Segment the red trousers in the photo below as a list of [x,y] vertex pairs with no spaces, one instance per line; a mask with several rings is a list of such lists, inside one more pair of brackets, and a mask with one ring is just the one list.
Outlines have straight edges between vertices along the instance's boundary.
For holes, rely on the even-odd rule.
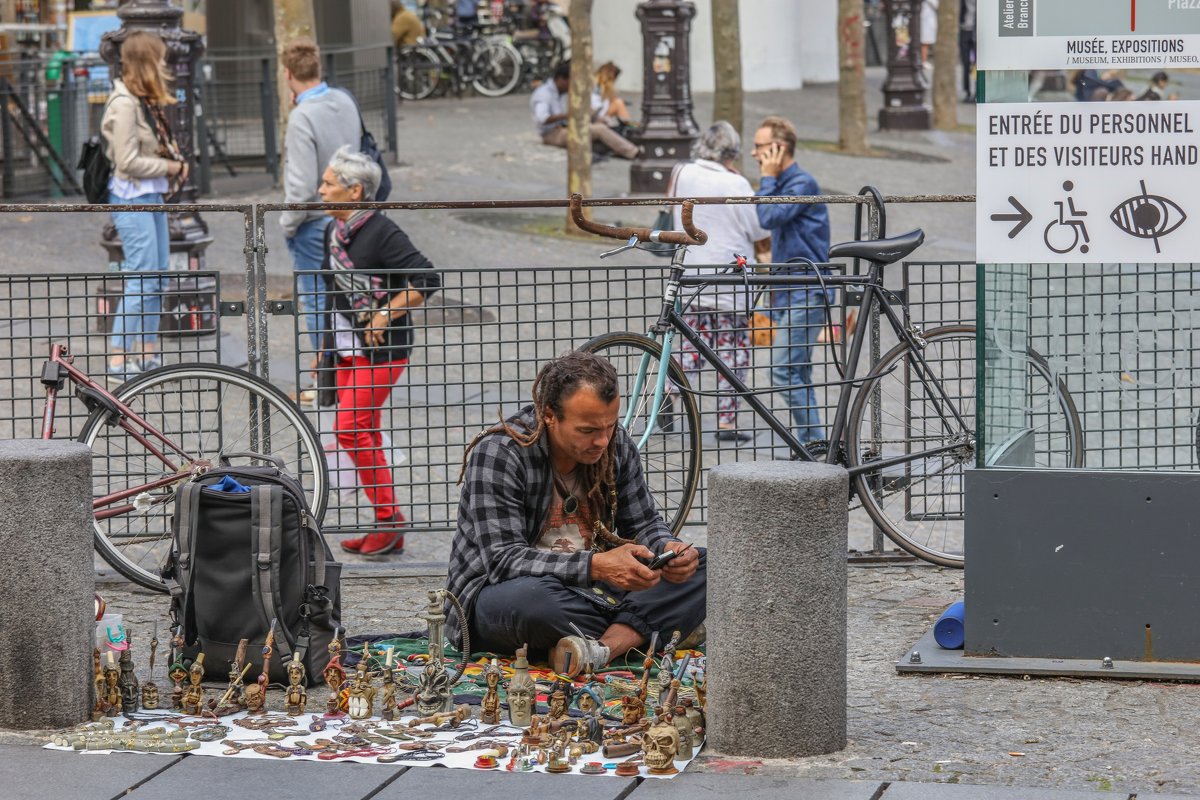
[[356,467],[359,483],[373,507],[377,521],[385,523],[398,522],[404,518],[396,504],[392,471],[382,449],[381,408],[407,364],[406,359],[373,365],[366,357],[356,356],[352,358],[339,357],[336,370],[337,406],[334,429],[338,445],[347,452]]

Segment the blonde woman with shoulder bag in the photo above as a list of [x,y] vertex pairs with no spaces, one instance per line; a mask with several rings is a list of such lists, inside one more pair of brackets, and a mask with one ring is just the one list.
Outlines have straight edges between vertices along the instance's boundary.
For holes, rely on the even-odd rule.
[[[116,79],[101,124],[107,157],[113,166],[108,202],[115,205],[160,204],[176,193],[187,177],[187,165],[176,146],[164,110],[176,102],[169,90],[165,43],[156,35],[145,31],[131,32],[121,47],[121,79]],[[122,300],[114,319],[108,373],[111,382],[119,383],[160,364],[156,351],[162,301],[162,278],[156,277],[126,278]],[[122,269],[126,272],[157,272],[169,269],[169,237],[166,212],[112,212],[112,221],[120,236],[124,258]]]

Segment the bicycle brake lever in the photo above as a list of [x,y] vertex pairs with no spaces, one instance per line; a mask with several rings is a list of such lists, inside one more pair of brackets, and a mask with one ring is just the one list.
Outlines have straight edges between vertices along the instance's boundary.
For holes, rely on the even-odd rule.
[[635,235],[631,236],[626,244],[620,247],[600,254],[600,258],[606,258],[610,256],[618,254],[627,250],[635,248],[639,242],[638,237]]

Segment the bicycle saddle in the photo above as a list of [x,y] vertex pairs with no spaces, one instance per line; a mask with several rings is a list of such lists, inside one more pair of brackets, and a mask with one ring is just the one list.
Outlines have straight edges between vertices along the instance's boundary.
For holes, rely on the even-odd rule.
[[876,240],[846,242],[834,245],[829,250],[829,260],[840,258],[860,258],[878,264],[890,264],[907,256],[924,242],[924,232],[920,228],[899,236]]

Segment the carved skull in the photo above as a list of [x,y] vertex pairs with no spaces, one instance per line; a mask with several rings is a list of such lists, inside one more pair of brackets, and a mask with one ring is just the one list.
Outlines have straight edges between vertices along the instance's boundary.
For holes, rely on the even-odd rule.
[[644,762],[649,771],[655,774],[670,774],[675,770],[673,762],[680,748],[680,738],[679,733],[673,725],[659,718],[656,722],[647,732],[643,740]]

